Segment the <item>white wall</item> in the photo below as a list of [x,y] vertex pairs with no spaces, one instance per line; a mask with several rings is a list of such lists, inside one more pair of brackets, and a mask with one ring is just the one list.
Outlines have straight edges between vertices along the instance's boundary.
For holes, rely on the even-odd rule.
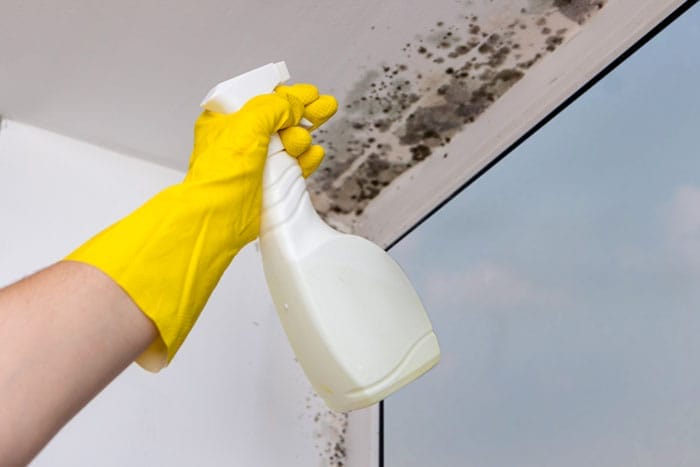
[[[35,460],[33,466],[154,466],[230,465],[287,466],[337,465],[333,459],[342,459],[345,465],[367,466],[376,464],[376,411],[367,411],[351,416],[349,425],[346,417],[329,411],[313,394],[293,356],[269,298],[256,248],[253,244],[241,252],[223,278],[198,323],[170,367],[155,376],[132,365],[68,424]],[[184,174],[12,121],[3,121],[0,128],[0,282],[3,286],[55,261],[102,228],[126,214],[162,188],[179,180]],[[336,448],[349,450],[349,464]]]

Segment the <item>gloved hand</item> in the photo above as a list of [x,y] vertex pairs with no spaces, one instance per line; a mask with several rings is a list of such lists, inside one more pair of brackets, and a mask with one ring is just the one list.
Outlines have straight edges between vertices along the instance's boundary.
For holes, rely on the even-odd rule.
[[271,134],[278,132],[287,152],[297,158],[305,177],[317,168],[324,156],[321,146],[312,146],[310,131],[298,126],[302,117],[312,122],[314,129],[330,118],[338,108],[333,96],[319,96],[316,87],[305,83],[291,86],[278,86],[274,94],[257,96],[249,101],[236,113],[225,115],[205,111],[196,122],[194,144],[188,171],[183,182],[165,189],[128,216],[100,233],[65,258],[89,264],[103,271],[122,287],[156,326],[159,336],[136,361],[147,370],[156,371],[169,363],[189,332],[223,273],[238,251],[259,235],[262,198],[262,176]]

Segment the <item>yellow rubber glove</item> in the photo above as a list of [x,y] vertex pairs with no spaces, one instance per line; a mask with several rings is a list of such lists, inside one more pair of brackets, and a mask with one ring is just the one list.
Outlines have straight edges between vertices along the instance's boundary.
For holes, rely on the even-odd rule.
[[323,148],[311,145],[310,131],[298,126],[302,116],[318,127],[335,113],[338,105],[332,96],[319,96],[316,87],[305,83],[291,86],[279,86],[274,93],[253,98],[234,114],[226,115],[205,111],[196,122],[193,154],[184,181],[164,190],[128,216],[97,235],[69,255],[66,259],[90,264],[103,271],[125,290],[143,312],[153,321],[160,335],[136,361],[149,371],[157,371],[169,363],[191,329],[224,271],[240,249],[259,235],[262,195],[262,177],[270,136],[278,131],[288,154],[297,157],[305,177],[317,168],[323,157]]

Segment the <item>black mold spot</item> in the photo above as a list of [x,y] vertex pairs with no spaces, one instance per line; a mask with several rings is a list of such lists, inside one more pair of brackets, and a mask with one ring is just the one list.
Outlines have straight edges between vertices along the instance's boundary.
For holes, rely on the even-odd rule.
[[518,65],[517,65],[519,68],[527,70],[528,69],[538,61],[541,59],[542,55],[538,52],[532,59],[522,62],[518,63]]
[[456,58],[466,54],[473,48],[467,44],[468,45],[459,45],[455,47],[453,51],[448,54],[449,59],[450,58]]
[[554,5],[559,11],[562,14],[578,24],[583,24],[592,14],[601,9],[602,9],[606,2],[606,0],[554,0]]
[[501,39],[501,36],[498,34],[494,33],[489,36],[487,42],[492,45],[495,45],[499,43]]
[[493,68],[497,68],[501,66],[505,61],[507,57],[510,52],[510,48],[505,46],[500,48],[494,53],[493,53],[488,61],[488,65]]
[[516,81],[523,77],[524,75],[522,72],[516,69],[507,69],[501,71],[497,74],[495,78],[502,81],[510,81],[514,80]]
[[[410,145],[423,142],[429,138],[434,139],[434,135],[445,133],[461,126],[460,119],[455,118],[457,105],[447,102],[443,104],[430,107],[422,107],[417,109],[407,121],[402,135],[399,139],[400,144],[405,145]],[[445,92],[445,98],[448,99],[448,92]]]
[[379,119],[374,122],[374,127],[383,132],[388,130],[391,124],[390,120],[386,119]]
[[554,51],[559,45],[563,43],[564,37],[562,36],[549,36],[546,40],[546,50],[550,51]]
[[425,159],[430,156],[432,152],[430,148],[425,145],[421,144],[419,145],[413,146],[409,149],[412,155],[412,160],[417,162]]
[[477,49],[479,53],[483,54],[487,54],[493,52],[493,47],[489,44],[485,43],[480,46]]

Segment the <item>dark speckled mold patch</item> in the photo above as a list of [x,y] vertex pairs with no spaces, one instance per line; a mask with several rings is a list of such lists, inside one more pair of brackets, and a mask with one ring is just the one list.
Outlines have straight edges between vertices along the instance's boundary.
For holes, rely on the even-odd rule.
[[438,22],[422,34],[409,39],[396,55],[397,60],[381,64],[361,77],[347,96],[340,96],[341,108],[337,117],[317,134],[317,141],[326,147],[328,161],[308,182],[315,208],[339,230],[352,231],[355,222],[369,203],[398,177],[431,157],[451,158],[446,147],[454,136],[475,120],[494,102],[502,96],[534,66],[574,35],[589,18],[604,7],[605,1],[581,0],[530,0],[513,3],[495,20],[483,21],[467,12],[459,18]]
[[602,9],[605,4],[605,0],[554,0],[554,5],[560,12],[571,20],[581,25],[598,10]]
[[314,446],[323,466],[334,467],[343,467],[348,465],[347,433],[348,429],[348,414],[333,411],[327,408],[320,398],[312,391],[306,399],[306,407],[305,416],[311,416],[313,419],[313,430]]

